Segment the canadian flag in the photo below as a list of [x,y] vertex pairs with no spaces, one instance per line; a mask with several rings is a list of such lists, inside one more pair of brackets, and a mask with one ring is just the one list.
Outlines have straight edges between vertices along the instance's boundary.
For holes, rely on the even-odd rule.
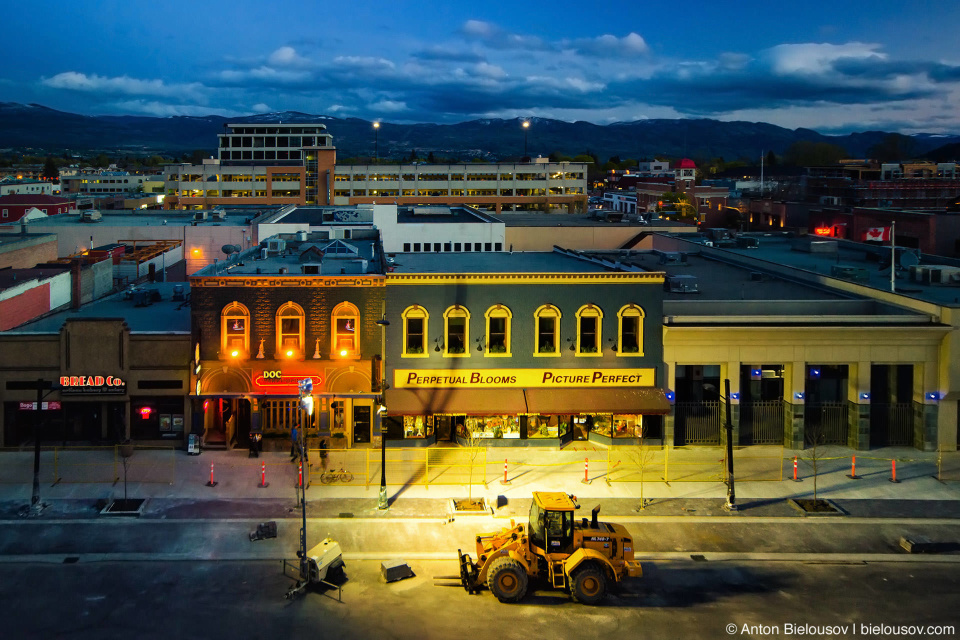
[[877,227],[875,228],[868,228],[864,233],[864,241],[872,241],[889,242],[891,238],[891,227]]

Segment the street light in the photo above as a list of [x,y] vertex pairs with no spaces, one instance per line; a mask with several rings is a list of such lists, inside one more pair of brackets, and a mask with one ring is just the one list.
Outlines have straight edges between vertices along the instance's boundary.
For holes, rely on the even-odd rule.
[[[309,560],[307,556],[306,533],[306,520],[305,487],[300,482],[297,490],[302,516],[302,525],[300,533],[300,549],[298,553],[300,561],[300,580],[305,582],[309,581]],[[300,407],[311,419],[314,411],[314,402],[312,394],[313,388],[313,380],[309,377],[298,381],[300,400]],[[297,443],[299,453],[301,474],[304,469],[305,457],[305,431],[308,420],[301,420]]]
[[381,478],[378,505],[378,509],[385,510],[389,507],[386,488],[385,467],[385,452],[387,431],[385,419],[386,406],[385,403],[385,392],[389,386],[385,379],[386,375],[385,361],[386,349],[385,329],[390,325],[384,314],[381,319],[375,322],[381,327],[381,350],[384,356],[381,360],[383,368],[383,378],[381,384],[381,395],[378,399],[378,404],[377,413],[380,420],[381,442]]
[[524,133],[524,157],[528,157],[527,146],[527,135],[530,124],[526,119],[522,124],[523,129]]
[[375,164],[378,164],[378,134],[380,123],[374,121],[373,126],[375,133]]

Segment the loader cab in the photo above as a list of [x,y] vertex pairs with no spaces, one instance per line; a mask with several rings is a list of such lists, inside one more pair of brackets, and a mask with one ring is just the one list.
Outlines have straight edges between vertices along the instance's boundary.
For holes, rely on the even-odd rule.
[[531,541],[537,546],[543,549],[549,554],[569,554],[573,552],[573,530],[574,512],[576,505],[569,495],[559,492],[535,492],[529,515],[529,528]]

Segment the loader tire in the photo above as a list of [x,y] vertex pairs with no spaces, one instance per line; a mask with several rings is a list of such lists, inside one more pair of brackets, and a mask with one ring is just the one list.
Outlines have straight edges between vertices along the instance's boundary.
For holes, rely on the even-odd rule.
[[488,572],[487,584],[490,591],[497,597],[500,602],[509,603],[519,602],[525,595],[528,584],[528,575],[521,563],[505,556],[494,560]]
[[574,599],[578,602],[586,604],[596,604],[602,600],[606,594],[606,577],[602,569],[592,563],[578,569],[574,573],[571,593]]

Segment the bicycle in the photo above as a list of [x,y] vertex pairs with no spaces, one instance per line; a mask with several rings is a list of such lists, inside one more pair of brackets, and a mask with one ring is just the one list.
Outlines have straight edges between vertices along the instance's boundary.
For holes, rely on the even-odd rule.
[[351,483],[354,477],[351,472],[345,470],[341,464],[340,470],[325,471],[321,474],[320,479],[321,483],[326,485],[338,481],[347,484]]

